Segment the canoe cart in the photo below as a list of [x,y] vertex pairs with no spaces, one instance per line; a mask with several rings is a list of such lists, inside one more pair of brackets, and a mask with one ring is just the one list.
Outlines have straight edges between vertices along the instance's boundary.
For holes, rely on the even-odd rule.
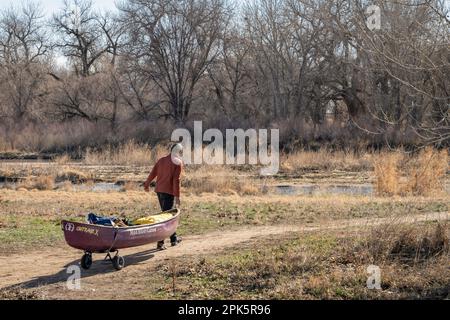
[[[123,268],[125,264],[124,258],[119,255],[119,249],[134,247],[156,242],[163,240],[176,232],[178,226],[180,209],[172,209],[172,210],[161,212],[165,214],[170,213],[173,217],[164,221],[156,223],[124,227],[119,227],[107,226],[85,223],[62,220],[61,225],[67,244],[74,248],[85,251],[80,261],[82,269],[89,269],[92,264],[92,253],[106,253],[105,260],[109,259],[112,263],[115,269],[119,270]],[[114,256],[110,255],[115,252]]]

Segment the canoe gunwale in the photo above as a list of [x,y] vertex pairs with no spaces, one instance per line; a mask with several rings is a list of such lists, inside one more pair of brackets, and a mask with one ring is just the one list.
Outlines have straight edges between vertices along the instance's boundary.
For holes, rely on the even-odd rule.
[[[65,222],[72,223],[74,223],[82,225],[86,225],[91,227],[95,226],[95,227],[108,229],[117,230],[126,230],[144,227],[155,226],[167,223],[177,218],[180,214],[180,210],[176,209],[177,210],[175,215],[171,218],[164,221],[151,224],[145,224],[130,226],[123,227],[113,226],[109,226],[93,224],[85,222],[79,222],[75,221],[63,220],[62,219],[61,224]],[[164,211],[157,214],[169,213],[173,213],[175,211],[167,210],[169,211]]]

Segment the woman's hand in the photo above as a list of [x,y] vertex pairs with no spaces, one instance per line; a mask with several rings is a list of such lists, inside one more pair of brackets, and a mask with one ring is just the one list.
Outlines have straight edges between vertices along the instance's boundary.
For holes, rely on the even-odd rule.
[[180,205],[181,204],[180,199],[179,197],[175,197],[175,203],[176,207],[179,207]]

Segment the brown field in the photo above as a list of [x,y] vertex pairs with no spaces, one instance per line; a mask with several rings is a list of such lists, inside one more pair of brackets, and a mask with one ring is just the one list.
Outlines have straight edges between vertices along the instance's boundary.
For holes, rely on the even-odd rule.
[[[102,255],[94,255],[94,266],[88,271],[82,270],[81,290],[67,290],[67,266],[78,263],[82,253],[65,245],[59,223],[62,218],[82,220],[87,212],[133,218],[158,210],[156,196],[142,191],[142,184],[151,167],[115,156],[108,165],[101,165],[95,161],[108,161],[108,155],[92,153],[90,160],[75,161],[66,157],[61,157],[52,162],[0,162],[0,174],[5,182],[0,192],[0,299],[81,299],[102,298],[106,299],[217,298],[348,299],[404,299],[449,298],[450,278],[449,268],[450,200],[448,193],[447,154],[426,150],[416,157],[392,155],[395,160],[379,160],[380,155],[372,154],[356,155],[335,154],[315,164],[317,155],[306,153],[283,158],[282,169],[278,175],[269,179],[260,179],[252,168],[188,167],[183,178],[180,235],[184,236],[181,246],[155,253],[154,244],[121,251],[126,261],[126,268],[116,272],[109,263],[101,263]],[[368,265],[378,265],[381,271],[381,290],[371,290],[366,287]],[[317,193],[278,193],[279,186],[318,186],[327,191]],[[348,192],[359,186],[372,186],[369,193]],[[96,190],[98,183],[110,182],[114,188]],[[420,167],[436,158],[429,166],[419,172]]]

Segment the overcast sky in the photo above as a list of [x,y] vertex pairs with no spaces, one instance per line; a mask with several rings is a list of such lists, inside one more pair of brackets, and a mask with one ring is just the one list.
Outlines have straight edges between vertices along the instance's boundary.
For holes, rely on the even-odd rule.
[[[44,11],[47,15],[49,17],[55,12],[59,10],[63,5],[63,0],[30,0],[28,1],[40,3]],[[93,4],[95,9],[100,10],[104,10],[115,9],[115,4],[116,0],[93,0]],[[17,0],[0,0],[0,9],[2,9],[11,6],[13,3],[15,7],[21,4],[20,3],[25,1]]]

